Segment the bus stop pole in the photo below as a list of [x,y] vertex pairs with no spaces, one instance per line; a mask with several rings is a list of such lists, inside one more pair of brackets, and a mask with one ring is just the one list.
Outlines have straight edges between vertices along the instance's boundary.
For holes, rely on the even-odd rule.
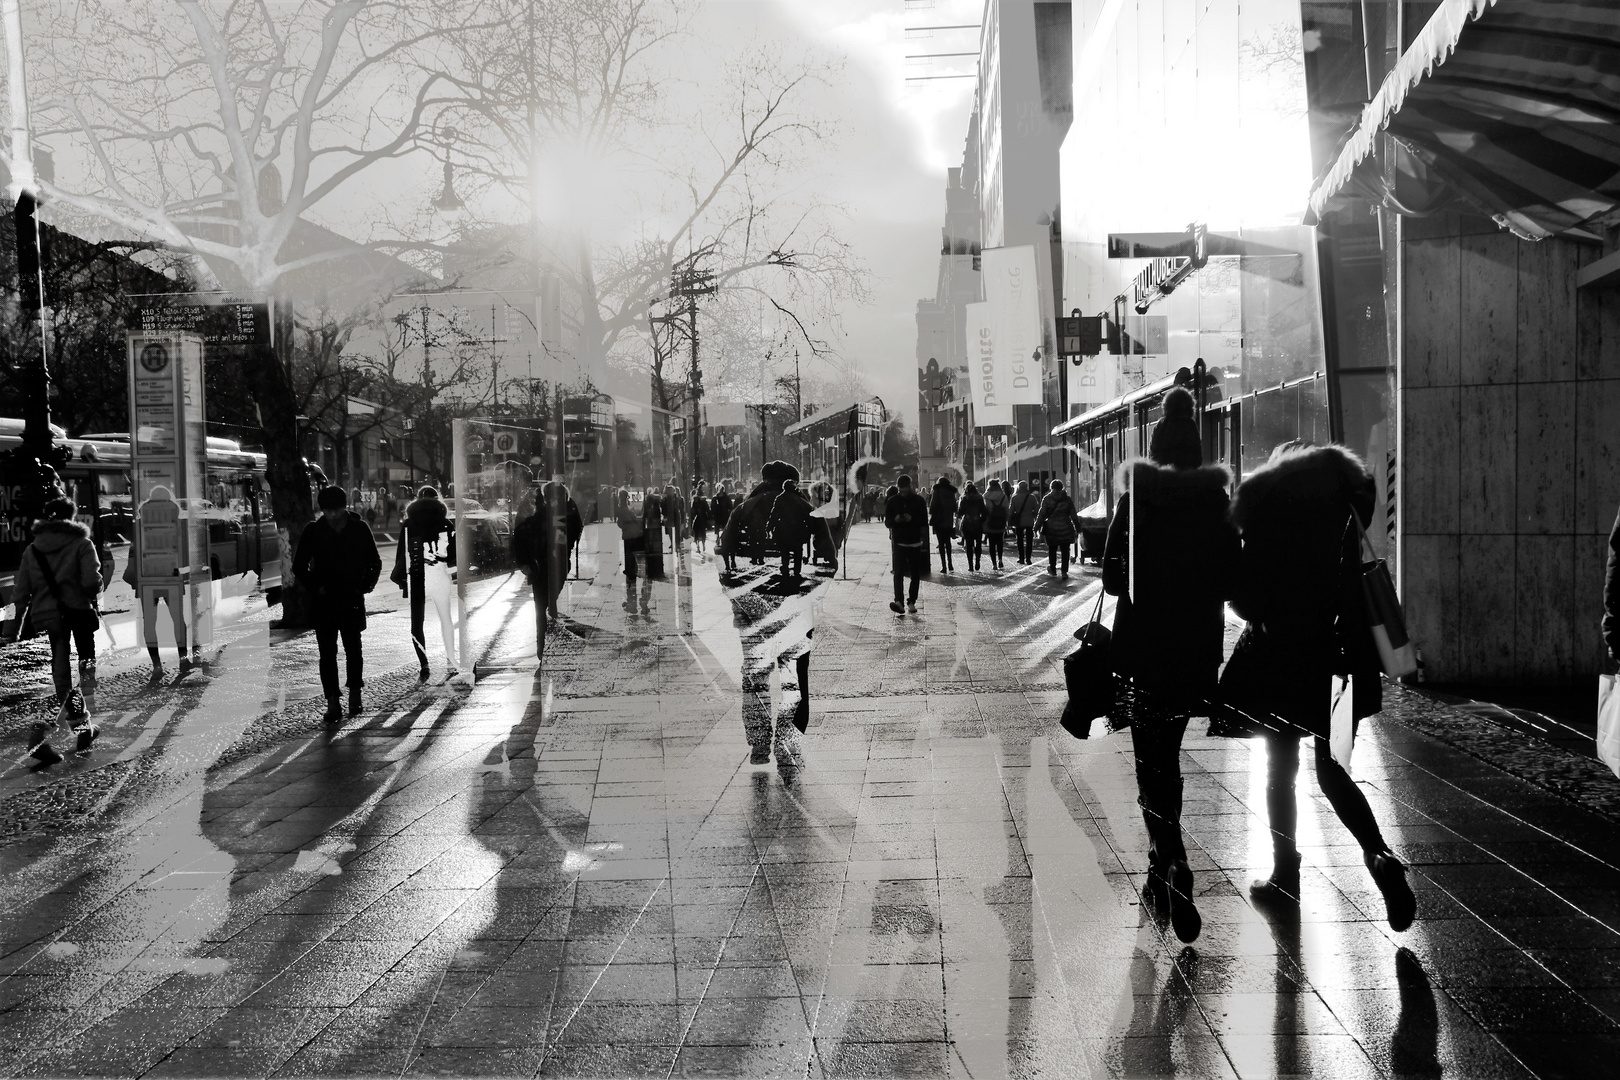
[[466,586],[470,556],[470,529],[464,510],[464,502],[468,497],[468,467],[466,443],[466,422],[460,418],[452,420],[452,472],[455,491],[455,535],[457,551],[456,585],[459,631],[458,667],[469,684],[477,682],[471,664],[467,619]]

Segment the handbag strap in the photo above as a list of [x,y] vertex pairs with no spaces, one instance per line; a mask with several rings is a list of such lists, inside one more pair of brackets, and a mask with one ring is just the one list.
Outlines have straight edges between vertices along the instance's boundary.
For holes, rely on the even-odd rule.
[[37,547],[30,545],[29,550],[32,554],[44,578],[49,592],[59,606],[63,606],[61,587],[55,576],[54,571]]
[[1099,623],[1101,619],[1101,614],[1105,592],[1100,586],[1098,590],[1097,600],[1092,614],[1089,623]]

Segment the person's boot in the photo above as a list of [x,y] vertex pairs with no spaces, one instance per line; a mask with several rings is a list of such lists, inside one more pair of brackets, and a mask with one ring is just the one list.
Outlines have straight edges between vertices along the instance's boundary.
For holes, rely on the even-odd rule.
[[29,737],[29,753],[38,763],[39,767],[52,765],[63,760],[62,755],[54,749],[49,740],[53,725],[48,725],[42,722],[36,722],[32,727]]
[[1177,938],[1184,943],[1191,943],[1197,939],[1201,931],[1202,920],[1194,901],[1192,873],[1186,861],[1178,861],[1170,864],[1166,869],[1170,907],[1170,921]]
[[343,720],[342,700],[340,695],[332,695],[327,698],[327,706],[322,720],[328,724],[341,724]]
[[1409,929],[1415,918],[1415,897],[1406,879],[1406,868],[1393,853],[1387,850],[1379,852],[1369,852],[1365,854],[1365,862],[1384,898],[1388,923],[1394,931],[1401,932]]
[[1300,895],[1300,877],[1301,857],[1297,851],[1278,850],[1275,854],[1273,871],[1268,879],[1253,881],[1249,887],[1250,896],[1256,903],[1273,905],[1298,904]]
[[86,718],[83,722],[73,728],[76,739],[75,754],[81,757],[87,756],[91,751],[93,743],[99,736],[99,727]]
[[349,687],[348,708],[348,714],[351,718],[359,716],[363,709],[361,687]]

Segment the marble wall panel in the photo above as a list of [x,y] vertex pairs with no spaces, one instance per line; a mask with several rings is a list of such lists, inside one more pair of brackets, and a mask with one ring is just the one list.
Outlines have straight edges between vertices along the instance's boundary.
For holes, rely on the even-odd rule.
[[1576,387],[1575,532],[1580,533],[1608,533],[1620,504],[1620,379],[1581,381]]
[[1461,657],[1457,647],[1459,616],[1459,538],[1455,535],[1408,535],[1404,537],[1401,555],[1400,584],[1408,632],[1424,656],[1426,677],[1436,681],[1453,679]]
[[1578,356],[1575,273],[1584,246],[1571,241],[1554,239],[1537,243],[1519,242],[1518,250],[1516,378],[1520,381],[1555,381],[1575,378]]
[[1567,681],[1575,677],[1578,643],[1583,636],[1578,626],[1581,608],[1576,596],[1575,540],[1574,536],[1521,536],[1517,538],[1514,579],[1515,606],[1510,616],[1512,633],[1519,642],[1512,678],[1521,683],[1554,683]]
[[1458,654],[1454,662],[1460,679],[1494,681],[1512,679],[1515,668],[1515,538],[1510,535],[1464,535],[1459,538],[1458,551],[1458,630],[1455,646]]
[[1473,385],[1459,388],[1460,469],[1459,474],[1459,519],[1461,532],[1502,534],[1515,532],[1517,465],[1517,387],[1510,385]]
[[1456,239],[1441,238],[1404,244],[1405,263],[1403,267],[1405,300],[1403,319],[1402,381],[1405,386],[1422,387],[1454,385],[1459,379],[1458,245]]
[[1403,528],[1410,533],[1456,533],[1459,529],[1459,448],[1460,444],[1459,387],[1435,387],[1405,390],[1403,397],[1402,420],[1402,469],[1399,496]]
[[1574,532],[1576,477],[1576,383],[1525,383],[1518,386],[1517,491],[1517,531],[1523,534],[1566,534]]
[[1515,381],[1518,309],[1518,249],[1521,242],[1508,233],[1491,236],[1467,236],[1458,241],[1459,253],[1460,380],[1464,383],[1503,383]]

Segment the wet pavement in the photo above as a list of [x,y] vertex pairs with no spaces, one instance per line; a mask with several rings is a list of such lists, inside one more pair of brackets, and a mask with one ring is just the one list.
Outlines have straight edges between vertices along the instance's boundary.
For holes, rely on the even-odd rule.
[[[925,580],[918,616],[893,617],[881,527],[858,526],[815,638],[810,727],[786,763],[751,766],[741,724],[740,645],[711,563],[696,562],[690,611],[660,582],[647,617],[626,615],[615,560],[589,552],[562,603],[567,619],[537,672],[527,587],[507,576],[469,587],[478,683],[417,686],[397,602],[382,596],[366,643],[375,677],[370,711],[330,732],[313,717],[311,643],[277,640],[246,617],[217,669],[176,686],[133,688],[111,671],[99,711],[120,719],[82,773],[141,763],[69,824],[0,846],[0,1071],[9,1076],[511,1075],[516,1076],[1604,1076],[1620,1056],[1620,847],[1611,818],[1509,773],[1399,715],[1413,704],[1394,691],[1390,719],[1365,724],[1352,767],[1396,851],[1411,862],[1420,915],[1410,932],[1391,932],[1360,854],[1304,774],[1300,804],[1304,902],[1295,910],[1257,910],[1245,886],[1268,867],[1263,755],[1247,742],[1207,739],[1196,720],[1184,748],[1186,826],[1204,932],[1184,946],[1140,902],[1146,847],[1126,735],[1076,742],[1060,730],[1061,660],[1098,584],[1089,567],[1065,584],[1037,567]],[[9,804],[67,782],[5,775]]]

